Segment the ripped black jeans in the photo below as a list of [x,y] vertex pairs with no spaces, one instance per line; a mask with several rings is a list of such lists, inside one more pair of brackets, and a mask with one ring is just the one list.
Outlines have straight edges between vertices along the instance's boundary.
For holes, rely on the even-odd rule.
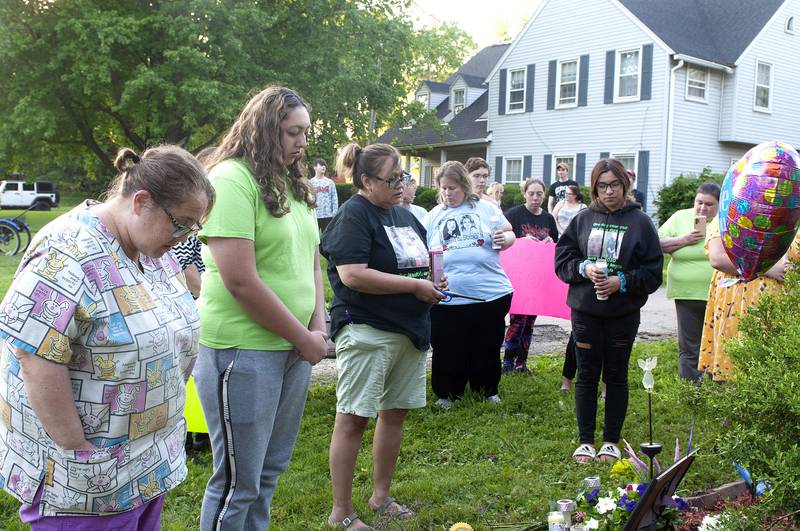
[[640,312],[620,317],[610,318],[601,318],[582,313],[573,309],[571,313],[572,333],[574,337],[577,362],[577,379],[575,385],[576,412],[580,443],[594,444],[598,395],[598,385],[601,375],[607,386],[603,432],[603,441],[615,443],[619,441],[628,405],[628,368],[631,351],[640,323]]

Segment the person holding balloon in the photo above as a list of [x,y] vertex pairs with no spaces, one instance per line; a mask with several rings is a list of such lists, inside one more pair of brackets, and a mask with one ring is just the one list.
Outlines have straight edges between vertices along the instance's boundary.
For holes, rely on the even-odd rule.
[[674,299],[677,317],[679,361],[679,377],[696,382],[701,379],[703,373],[697,367],[705,313],[710,283],[713,271],[705,252],[704,244],[707,224],[715,219],[719,206],[720,186],[712,182],[701,183],[697,190],[693,207],[676,211],[659,229],[660,242],[663,253],[672,255],[667,270],[667,299]]
[[706,245],[710,262],[715,271],[711,283],[700,348],[698,368],[718,382],[729,380],[734,368],[730,358],[725,354],[725,342],[738,334],[739,321],[764,294],[774,294],[780,291],[786,272],[793,262],[800,260],[800,234],[796,231],[800,220],[800,183],[797,177],[800,170],[800,156],[791,146],[778,142],[768,142],[754,147],[729,170],[722,188],[719,216],[708,226]]

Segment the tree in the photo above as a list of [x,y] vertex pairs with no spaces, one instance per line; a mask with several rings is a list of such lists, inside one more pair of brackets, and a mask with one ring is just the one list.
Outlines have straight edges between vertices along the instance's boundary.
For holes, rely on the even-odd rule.
[[29,173],[52,171],[53,164],[89,175],[89,187],[99,188],[113,173],[113,157],[120,145],[141,149],[163,142],[176,143],[195,151],[216,143],[249,97],[268,84],[281,83],[296,89],[311,103],[313,124],[308,155],[330,158],[336,147],[349,140],[366,141],[370,131],[370,110],[376,114],[378,127],[409,107],[405,98],[421,79],[438,76],[458,66],[473,46],[469,37],[451,26],[414,30],[406,13],[406,0],[149,0],[7,0],[0,4],[0,110],[4,119],[0,125],[0,169]]

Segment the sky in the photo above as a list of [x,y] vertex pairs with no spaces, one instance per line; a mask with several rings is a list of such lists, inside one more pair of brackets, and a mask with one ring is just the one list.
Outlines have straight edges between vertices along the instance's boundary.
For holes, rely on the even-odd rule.
[[[411,9],[422,26],[437,22],[453,23],[472,36],[480,49],[488,45],[503,42],[510,42],[522,28],[541,0],[413,0]],[[507,39],[502,38],[505,33]]]

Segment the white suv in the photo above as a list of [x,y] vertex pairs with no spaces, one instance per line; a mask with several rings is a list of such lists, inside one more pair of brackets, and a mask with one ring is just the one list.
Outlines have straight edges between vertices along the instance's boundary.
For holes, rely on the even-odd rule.
[[17,180],[5,180],[0,182],[0,208],[33,208],[37,210],[49,210],[50,208],[57,207],[60,199],[60,195],[53,183],[47,182],[28,182]]

